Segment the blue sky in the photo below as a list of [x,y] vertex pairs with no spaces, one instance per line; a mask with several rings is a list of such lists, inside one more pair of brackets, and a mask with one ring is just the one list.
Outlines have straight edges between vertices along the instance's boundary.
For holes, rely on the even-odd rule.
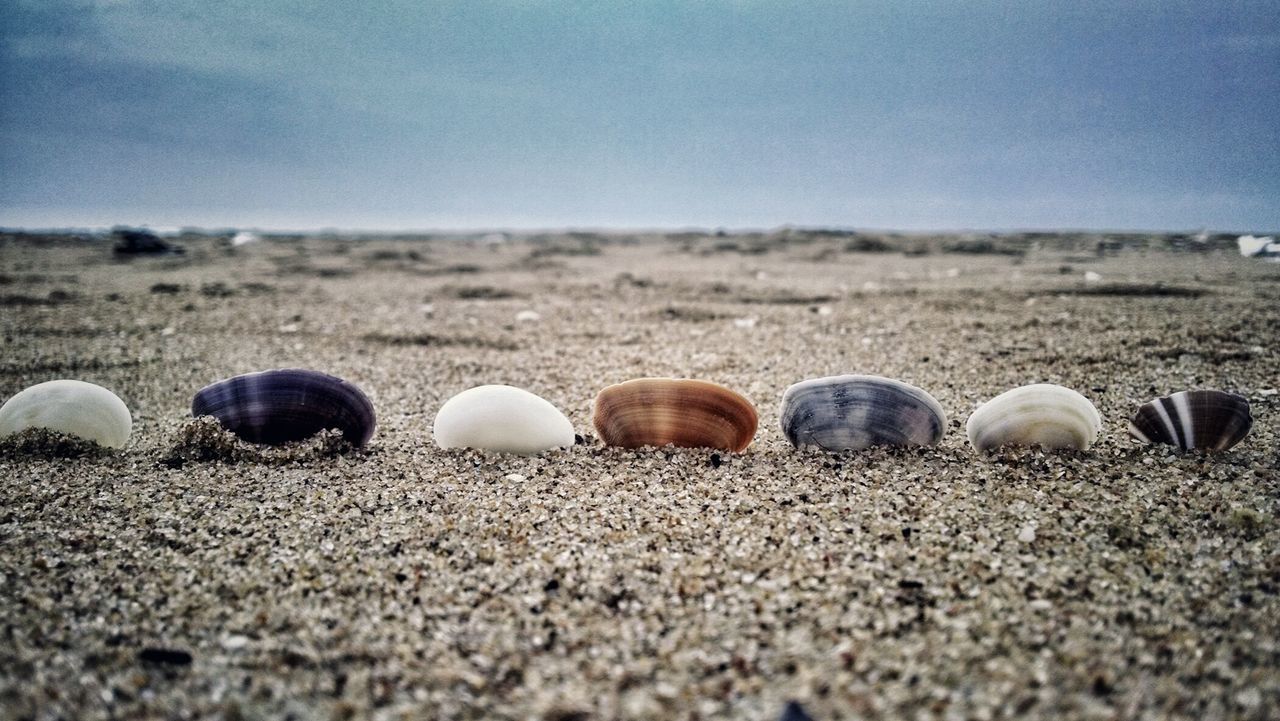
[[619,2],[289,2],[282,0],[0,0],[0,225],[33,227],[132,224],[282,228],[717,227],[825,226],[918,229],[1078,228],[1280,230],[1280,6],[1273,1],[1117,2]]

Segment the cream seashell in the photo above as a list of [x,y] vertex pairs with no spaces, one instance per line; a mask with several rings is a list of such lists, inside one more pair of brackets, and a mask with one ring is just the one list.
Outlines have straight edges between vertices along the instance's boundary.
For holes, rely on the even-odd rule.
[[875,445],[905,446],[937,444],[946,429],[946,413],[936,399],[921,389],[897,380],[871,375],[843,375],[802,381],[789,387],[784,394],[780,412],[780,423],[785,436],[797,447],[814,446],[830,450],[860,450]]
[[1025,446],[1040,446],[1051,449],[1062,448],[1087,449],[1098,436],[1102,423],[1100,414],[1089,400],[1074,390],[1052,384],[1034,384],[1009,390],[986,402],[973,412],[966,425],[968,440],[977,451],[984,451],[1006,445]]
[[1147,443],[1162,443],[1174,445],[1184,450],[1195,448],[1213,450],[1226,450],[1241,442],[1253,426],[1248,400],[1241,396],[1217,390],[1194,390],[1180,392],[1150,401],[1139,408],[1129,423],[1129,430],[1132,436]]
[[483,385],[466,390],[449,399],[438,411],[433,426],[433,438],[441,448],[471,448],[490,451],[529,455],[552,449],[574,446],[576,433],[567,417],[552,404],[533,393],[509,385]]
[[0,436],[6,436],[31,428],[42,428],[89,440],[109,448],[125,447],[131,431],[132,423],[130,412],[122,400],[106,388],[82,381],[65,379],[45,382],[30,387],[13,396],[0,407]]
[[608,445],[630,448],[649,446],[706,447],[741,453],[751,442],[758,424],[758,416],[750,402],[738,393],[717,384],[698,380],[659,378],[643,378],[609,386],[600,391],[595,401],[594,425],[602,440]]

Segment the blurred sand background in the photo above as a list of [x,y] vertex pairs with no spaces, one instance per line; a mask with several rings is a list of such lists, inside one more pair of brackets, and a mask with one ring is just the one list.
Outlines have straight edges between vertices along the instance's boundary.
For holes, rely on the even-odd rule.
[[[134,412],[134,438],[123,453],[74,456],[11,443],[0,448],[0,713],[4,718],[724,719],[773,719],[794,698],[816,719],[989,718],[1265,718],[1280,705],[1280,463],[1277,445],[1280,265],[1238,257],[1231,238],[1128,234],[903,235],[786,230],[767,233],[573,234],[403,237],[273,236],[233,248],[227,235],[189,233],[173,240],[185,254],[119,259],[108,241],[11,233],[0,238],[0,398],[47,379],[76,378],[112,388]],[[191,395],[202,385],[243,372],[293,366],[318,369],[358,383],[376,403],[380,426],[366,451],[334,455],[322,440],[268,453],[218,438],[188,418]],[[777,428],[777,403],[791,382],[846,372],[886,374],[931,391],[953,419],[940,447],[838,454],[792,450]],[[707,378],[743,392],[760,410],[760,433],[744,455],[668,449],[625,451],[601,447],[590,424],[591,400],[603,385],[645,375]],[[513,383],[564,409],[584,442],[531,459],[437,450],[430,438],[434,411],[452,394],[482,383]],[[983,459],[966,446],[962,423],[979,402],[1032,381],[1061,383],[1088,395],[1106,419],[1099,444],[1079,454],[1014,449]],[[1232,390],[1251,399],[1256,429],[1236,450],[1212,455],[1138,445],[1125,434],[1127,416],[1149,398],[1199,386]]]

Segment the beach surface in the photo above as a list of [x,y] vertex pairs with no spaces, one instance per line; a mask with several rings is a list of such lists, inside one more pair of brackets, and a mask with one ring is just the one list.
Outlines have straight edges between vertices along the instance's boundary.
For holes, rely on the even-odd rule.
[[[93,381],[118,393],[135,417],[130,445],[112,454],[32,433],[0,444],[0,717],[16,719],[530,719],[541,721],[776,719],[793,699],[815,719],[1266,719],[1280,704],[1280,265],[1240,257],[1223,237],[1202,244],[1183,236],[1070,234],[927,236],[787,230],[754,234],[267,237],[235,247],[227,234],[179,236],[182,255],[115,257],[109,240],[11,234],[0,237],[0,398],[55,377]],[[191,396],[203,385],[241,373],[279,367],[311,367],[357,383],[376,405],[379,426],[369,447],[355,452],[330,437],[267,450],[190,418]],[[792,449],[777,426],[783,390],[803,378],[865,372],[905,380],[934,394],[951,420],[938,447],[837,453]],[[604,448],[591,424],[592,399],[603,386],[641,376],[701,377],[740,391],[759,409],[760,430],[747,452]],[[567,413],[581,441],[566,451],[519,457],[437,449],[430,434],[436,409],[458,391],[496,382],[537,392]],[[1091,398],[1105,419],[1098,444],[1082,453],[1013,449],[980,456],[968,446],[962,425],[975,406],[1005,390],[1037,381],[1064,384]],[[1136,443],[1125,426],[1141,402],[1189,388],[1229,389],[1250,399],[1255,429],[1235,450],[1211,454]]]

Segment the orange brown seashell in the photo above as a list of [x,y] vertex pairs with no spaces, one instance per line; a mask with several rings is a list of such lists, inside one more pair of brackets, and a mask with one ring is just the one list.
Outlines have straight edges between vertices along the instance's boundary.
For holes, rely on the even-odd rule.
[[698,380],[658,378],[641,378],[606,387],[596,396],[593,423],[600,437],[608,445],[630,448],[671,445],[692,448],[707,447],[738,453],[752,442],[758,423],[757,411],[745,397],[718,384]]

